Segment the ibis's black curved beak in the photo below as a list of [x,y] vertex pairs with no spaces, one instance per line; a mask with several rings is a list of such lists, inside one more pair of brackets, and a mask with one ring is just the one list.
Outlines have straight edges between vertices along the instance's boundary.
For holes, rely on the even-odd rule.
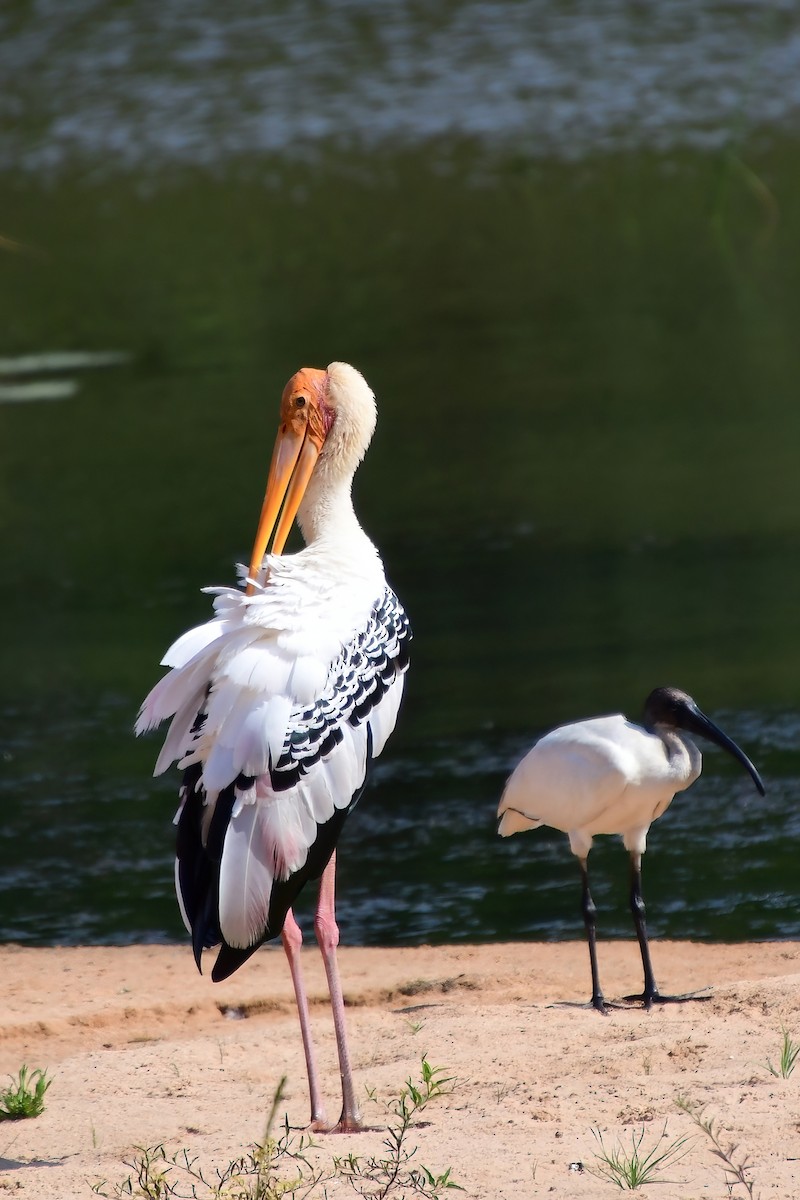
[[694,701],[683,704],[675,714],[675,724],[691,733],[702,736],[716,744],[740,762],[750,775],[760,795],[765,796],[765,787],[755,766],[741,748],[701,711]]

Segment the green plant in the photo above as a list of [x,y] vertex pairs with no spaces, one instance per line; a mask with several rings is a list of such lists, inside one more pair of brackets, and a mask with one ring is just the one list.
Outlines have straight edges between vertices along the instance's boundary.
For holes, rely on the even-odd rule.
[[0,1120],[14,1120],[37,1117],[44,1111],[44,1096],[52,1081],[43,1070],[37,1068],[29,1073],[27,1066],[23,1064],[15,1081],[12,1076],[12,1086],[0,1092]]
[[737,1144],[732,1142],[723,1142],[719,1125],[715,1120],[704,1116],[705,1107],[680,1095],[676,1101],[677,1105],[710,1140],[713,1147],[710,1152],[722,1162],[725,1175],[725,1184],[731,1196],[735,1187],[741,1186],[748,1197],[755,1200],[754,1182],[746,1176],[753,1169],[745,1153],[737,1162],[736,1154],[739,1148]]
[[[106,1191],[104,1181],[95,1184],[92,1189],[98,1196],[118,1198],[135,1197],[141,1200],[228,1200],[285,1200],[286,1196],[303,1200],[325,1179],[324,1172],[312,1166],[305,1154],[315,1144],[303,1134],[299,1134],[286,1123],[278,1139],[266,1138],[244,1156],[230,1163],[213,1178],[207,1175],[185,1149],[168,1156],[163,1145],[137,1148],[133,1157],[124,1163],[134,1171],[123,1183],[115,1186],[112,1194]],[[284,1164],[289,1158],[297,1172],[287,1179],[277,1175],[278,1163]]]
[[765,1066],[773,1076],[787,1078],[791,1075],[800,1054],[800,1042],[794,1042],[785,1027],[781,1026],[783,1038],[778,1068],[774,1066],[770,1059],[766,1060]]
[[[109,1193],[105,1180],[93,1184],[93,1193],[111,1200],[133,1197],[143,1200],[282,1200],[327,1197],[326,1185],[335,1180],[347,1180],[361,1196],[379,1200],[401,1190],[403,1197],[411,1193],[424,1199],[439,1197],[445,1189],[460,1189],[450,1178],[450,1169],[437,1176],[424,1166],[412,1167],[408,1164],[417,1150],[406,1145],[409,1129],[417,1115],[433,1098],[445,1094],[451,1078],[443,1075],[443,1068],[432,1068],[423,1055],[420,1082],[408,1080],[397,1098],[388,1105],[392,1118],[386,1139],[387,1157],[334,1157],[330,1167],[320,1167],[309,1161],[309,1151],[320,1147],[307,1134],[290,1126],[286,1116],[279,1137],[272,1137],[271,1131],[284,1095],[285,1077],[275,1091],[263,1139],[246,1154],[209,1176],[186,1149],[168,1155],[163,1145],[137,1148],[132,1158],[124,1162],[133,1172]],[[369,1101],[376,1102],[373,1088],[368,1094]]]
[[[108,1193],[105,1180],[94,1184],[91,1190],[102,1197],[135,1197],[141,1200],[283,1200],[288,1196],[303,1200],[326,1178],[325,1172],[314,1166],[307,1157],[308,1151],[316,1145],[311,1138],[290,1126],[286,1117],[280,1135],[275,1139],[271,1134],[278,1108],[283,1099],[286,1080],[284,1076],[275,1091],[263,1139],[244,1156],[232,1161],[222,1170],[216,1170],[214,1178],[207,1175],[185,1148],[169,1156],[163,1145],[136,1148],[133,1158],[124,1162],[134,1173]],[[292,1169],[289,1179],[282,1177],[288,1164]]]
[[660,1143],[666,1135],[667,1120],[655,1145],[645,1154],[642,1149],[645,1132],[644,1127],[631,1134],[631,1147],[629,1152],[619,1144],[609,1150],[605,1145],[600,1129],[591,1130],[601,1149],[595,1154],[596,1164],[585,1168],[597,1177],[614,1183],[622,1190],[632,1190],[656,1181],[653,1177],[663,1169],[680,1161],[690,1150],[690,1139],[686,1136],[675,1139],[665,1150],[660,1150]]
[[383,1200],[394,1192],[401,1192],[404,1197],[410,1193],[423,1198],[437,1198],[446,1190],[464,1190],[450,1178],[451,1167],[437,1176],[424,1165],[411,1166],[417,1147],[409,1148],[407,1142],[411,1126],[430,1101],[451,1091],[447,1086],[454,1078],[443,1075],[444,1068],[431,1067],[423,1054],[420,1080],[416,1083],[409,1077],[399,1095],[389,1106],[391,1120],[383,1144],[386,1150],[385,1157],[348,1155],[334,1158],[334,1167],[337,1177],[347,1179],[358,1194],[370,1200]]

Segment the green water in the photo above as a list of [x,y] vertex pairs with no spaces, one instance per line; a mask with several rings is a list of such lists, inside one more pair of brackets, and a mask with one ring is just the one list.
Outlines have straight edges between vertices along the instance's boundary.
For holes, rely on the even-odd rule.
[[[702,779],[652,830],[644,877],[653,931],[702,938],[796,937],[800,931],[797,901],[800,484],[798,478],[800,343],[800,141],[783,127],[732,128],[718,146],[602,146],[573,158],[527,151],[524,137],[495,144],[467,133],[290,154],[281,148],[204,163],[110,164],[98,155],[69,153],[56,170],[3,171],[0,233],[18,245],[0,252],[0,354],[66,350],[126,352],[129,364],[79,375],[76,396],[61,402],[0,403],[0,623],[0,938],[39,942],[182,937],[170,874],[177,777],[150,779],[158,740],[134,741],[129,730],[169,641],[210,612],[201,586],[232,581],[234,561],[248,557],[263,492],[282,385],[295,368],[345,358],[363,371],[379,397],[379,431],[357,481],[357,506],[411,618],[416,639],[402,720],[342,841],[340,904],[345,940],[369,943],[580,936],[577,870],[563,836],[544,831],[500,843],[492,819],[504,779],[536,734],[561,721],[621,709],[634,718],[651,686],[670,681],[690,691],[758,763],[769,789],[762,802],[734,766],[711,749]],[[593,853],[602,933],[629,935],[624,852],[609,839]]]

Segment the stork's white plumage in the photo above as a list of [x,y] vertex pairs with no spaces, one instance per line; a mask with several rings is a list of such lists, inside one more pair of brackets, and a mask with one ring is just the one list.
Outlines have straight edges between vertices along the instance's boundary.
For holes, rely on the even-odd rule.
[[656,688],[645,702],[643,726],[635,725],[621,714],[591,719],[559,727],[541,738],[521,761],[508,780],[499,807],[499,833],[504,836],[545,825],[568,833],[571,849],[580,861],[583,889],[582,906],[590,954],[592,977],[592,1006],[604,1013],[607,1007],[599,984],[596,950],[596,911],[589,889],[587,859],[595,834],[620,834],[632,860],[630,901],[644,968],[644,989],[641,997],[646,1007],[676,998],[659,994],[650,959],[641,886],[641,861],[650,824],[664,813],[676,793],[689,787],[701,774],[702,760],[699,750],[681,730],[706,737],[733,755],[751,775],[759,792],[764,795],[764,787],[752,762],[699,708],[690,696],[676,688]]
[[[177,640],[162,660],[170,669],[145,699],[136,727],[139,734],[171,718],[169,731],[155,768],[156,775],[178,760],[184,776],[177,822],[176,889],[199,968],[203,949],[221,944],[211,978],[224,980],[266,940],[281,935],[294,980],[309,1077],[314,1128],[328,1128],[314,1059],[299,953],[302,938],[290,907],[306,881],[322,877],[315,926],[328,977],[342,1075],[343,1107],[337,1130],[359,1129],[360,1120],[352,1083],[335,949],[338,939],[334,907],[335,845],[344,820],[363,790],[370,763],[380,753],[396,722],[408,659],[409,623],[387,582],[378,553],[358,523],[351,499],[352,479],[375,430],[375,398],[362,376],[348,364],[333,363],[324,371],[305,368],[292,377],[283,393],[278,434],[245,589],[213,587],[215,617]],[[306,549],[285,558],[280,554],[296,515],[305,540]],[[264,554],[277,522],[271,554]]]

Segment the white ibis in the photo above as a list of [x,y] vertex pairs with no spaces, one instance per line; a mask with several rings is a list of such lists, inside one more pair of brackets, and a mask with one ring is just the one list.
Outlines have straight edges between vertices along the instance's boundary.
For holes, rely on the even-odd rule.
[[764,796],[764,784],[750,759],[699,708],[691,697],[677,688],[663,687],[653,690],[645,702],[643,726],[633,724],[620,714],[590,719],[557,728],[540,739],[517,766],[507,782],[499,807],[499,833],[504,836],[545,825],[568,833],[572,852],[579,858],[582,880],[582,909],[590,953],[593,1007],[603,1013],[607,1006],[600,987],[596,951],[596,909],[590,893],[587,861],[594,834],[620,834],[631,859],[630,902],[644,969],[644,993],[626,999],[643,1001],[646,1006],[683,998],[663,996],[658,992],[650,957],[641,882],[641,863],[650,824],[665,812],[676,792],[685,790],[701,775],[702,755],[686,733],[701,735],[732,754],[749,772],[759,793]]
[[[279,427],[245,589],[213,587],[215,617],[180,637],[161,660],[170,669],[145,699],[135,728],[138,734],[172,718],[154,773],[159,775],[177,758],[184,773],[177,816],[176,891],[199,969],[203,949],[221,944],[211,975],[216,982],[230,976],[264,941],[281,936],[293,979],[308,1073],[313,1128],[329,1130],[317,1072],[300,961],[301,932],[290,909],[305,882],[321,878],[315,924],[329,988],[342,1082],[342,1111],[335,1132],[361,1128],[352,1078],[336,952],[339,936],[334,906],[335,846],[345,820],[361,795],[372,760],[380,754],[396,722],[408,662],[409,622],[387,582],[379,555],[355,518],[351,493],[353,476],[370,442],[376,422],[375,397],[360,373],[345,363],[333,363],[324,371],[305,367],[290,379],[282,395]],[[280,556],[296,515],[307,546],[297,554]],[[277,521],[271,553],[264,554]]]

